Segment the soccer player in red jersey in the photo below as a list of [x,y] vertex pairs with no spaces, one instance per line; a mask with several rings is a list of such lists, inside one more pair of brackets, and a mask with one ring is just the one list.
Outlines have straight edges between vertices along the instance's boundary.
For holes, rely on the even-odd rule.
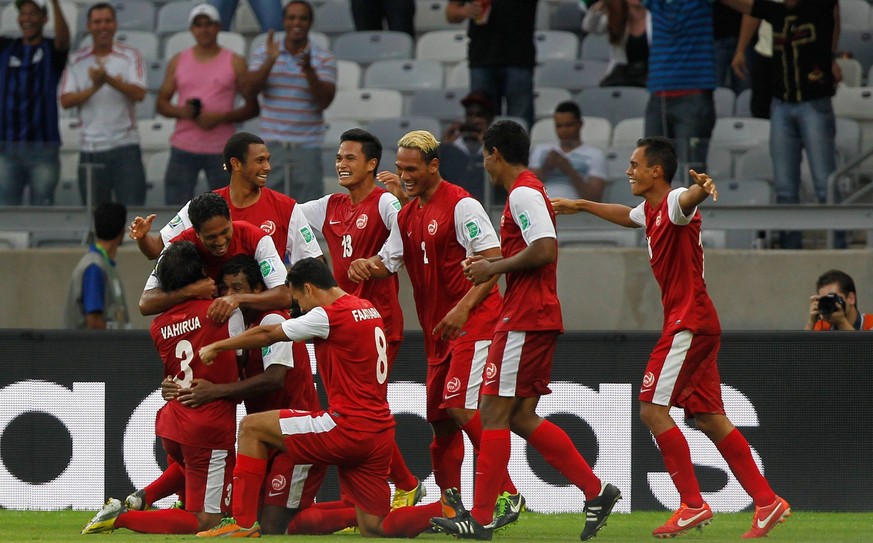
[[746,440],[725,415],[717,362],[721,331],[718,316],[705,286],[703,249],[700,238],[701,218],[696,207],[709,196],[717,199],[716,185],[709,176],[690,170],[694,184],[687,188],[672,189],[671,183],[677,168],[676,153],[671,143],[663,138],[645,138],[640,140],[630,159],[627,172],[632,193],[646,200],[633,209],[623,205],[578,200],[552,199],[556,213],[570,214],[584,211],[624,227],[644,227],[652,270],[661,290],[664,315],[662,335],[648,362],[639,396],[641,418],[655,438],[667,468],[680,495],[682,505],[664,525],[655,529],[653,535],[662,538],[673,537],[709,523],[713,514],[700,492],[687,441],[668,412],[672,406],[683,407],[687,417],[695,419],[696,425],[715,445],[742,486],[754,501],[756,508],[751,528],[743,538],[763,537],[791,514],[788,502],[775,494],[755,463]]
[[[282,279],[284,267],[271,238],[258,228],[246,222],[231,221],[230,213],[225,200],[215,193],[207,192],[192,199],[189,209],[193,226],[172,239],[170,244],[181,241],[191,241],[197,248],[203,261],[207,278],[177,290],[167,291],[162,289],[158,276],[154,271],[149,277],[140,300],[140,310],[143,315],[156,314],[190,298],[212,298],[223,263],[238,253],[254,257],[258,262],[268,290],[255,294],[231,294],[214,299],[206,316],[222,323],[232,312],[241,305],[260,310],[284,309],[290,307],[291,299]],[[155,270],[161,265],[159,260]]]
[[[386,241],[392,229],[396,229],[396,218],[401,206],[396,197],[376,184],[376,174],[382,154],[382,144],[377,138],[363,129],[351,129],[340,135],[340,145],[336,155],[336,168],[339,183],[348,193],[336,193],[298,205],[310,225],[322,233],[328,247],[334,275],[340,288],[349,293],[370,301],[379,311],[384,321],[388,348],[389,373],[393,365],[403,337],[403,316],[398,297],[399,284],[396,274],[383,279],[354,283],[347,274],[352,261],[376,254]],[[392,507],[408,506],[419,502],[424,494],[424,487],[408,469],[399,448],[395,446],[392,456],[390,479],[396,484]]]
[[[158,412],[154,430],[161,439],[164,448],[184,470],[186,510],[174,509],[146,511],[127,511],[119,500],[110,498],[104,507],[83,529],[82,534],[109,532],[120,528],[149,533],[193,533],[216,526],[228,509],[234,460],[234,435],[236,424],[236,401],[217,399],[194,408],[186,406],[177,400],[168,401]],[[217,384],[232,383],[238,379],[237,361],[233,352],[223,353],[205,363],[198,354],[200,347],[242,332],[244,325],[241,313],[236,310],[224,324],[207,318],[209,300],[189,299],[176,305],[154,319],[151,328],[151,336],[164,363],[164,375],[176,381],[183,387],[190,387],[194,379],[206,379]],[[157,272],[163,289],[179,290],[203,277],[203,263],[196,247],[191,242],[179,242],[166,249]]]
[[[353,262],[348,273],[354,282],[385,277],[405,266],[411,281],[419,322],[423,330],[428,367],[427,378],[427,417],[434,433],[431,451],[435,481],[442,491],[460,487],[463,440],[459,427],[478,451],[481,434],[481,424],[477,410],[483,370],[502,301],[495,280],[473,287],[462,272],[462,260],[473,254],[489,258],[500,255],[499,242],[485,210],[467,191],[442,179],[439,171],[438,140],[427,131],[412,131],[399,140],[396,165],[400,183],[411,200],[397,215],[398,226],[377,256]],[[511,514],[500,523],[516,521],[524,501],[506,475],[501,498],[514,500],[512,505],[498,504],[496,509]]]
[[[293,198],[266,187],[267,177],[271,173],[270,154],[263,140],[254,134],[241,132],[229,138],[224,149],[225,168],[231,173],[230,185],[214,191],[226,200],[233,220],[247,222],[260,228],[272,238],[279,253],[292,263],[302,258],[321,256],[322,252],[306,221]],[[136,217],[130,226],[129,236],[136,241],[142,253],[152,260],[158,257],[164,246],[192,225],[189,215],[189,201],[169,223],[162,228],[159,235],[148,235],[156,215],[150,215],[146,218]]]
[[260,533],[257,517],[258,490],[265,472],[269,447],[287,451],[297,464],[312,463],[337,465],[341,483],[348,498],[355,506],[358,525],[363,536],[413,537],[428,527],[428,515],[442,510],[439,501],[423,506],[405,507],[390,511],[390,491],[387,481],[395,424],[387,403],[387,341],[381,316],[370,302],[348,294],[339,288],[327,265],[320,260],[310,258],[296,262],[287,275],[292,294],[305,315],[276,325],[254,327],[230,341],[219,341],[200,349],[200,357],[208,362],[227,350],[263,347],[279,341],[313,341],[320,373],[323,378],[329,405],[328,410],[313,412],[282,410],[247,415],[240,424],[237,465],[234,471],[233,516],[211,530],[198,533],[201,537],[258,537]]
[[468,512],[461,502],[460,495],[451,491],[446,493],[447,501],[454,507],[455,517],[433,519],[434,527],[453,535],[490,541],[493,530],[492,505],[499,492],[499,486],[510,457],[510,429],[541,453],[546,461],[584,492],[586,521],[581,537],[583,541],[593,538],[604,524],[621,494],[616,487],[599,479],[562,429],[535,413],[540,397],[550,392],[552,360],[558,336],[563,332],[561,309],[557,294],[557,239],[554,213],[542,184],[527,167],[530,144],[528,136],[520,125],[511,121],[500,121],[488,128],[484,135],[483,162],[493,184],[506,188],[508,196],[501,220],[501,256],[493,258],[473,256],[464,261],[464,273],[475,284],[483,284],[504,273],[506,282],[503,304],[486,364],[479,410],[483,429],[478,460],[473,509]]

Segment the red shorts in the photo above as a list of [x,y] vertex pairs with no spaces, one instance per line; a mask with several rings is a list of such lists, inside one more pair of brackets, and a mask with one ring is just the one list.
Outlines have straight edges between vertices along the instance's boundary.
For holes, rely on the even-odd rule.
[[721,393],[721,384],[717,364],[717,356],[720,345],[720,335],[695,335],[686,329],[675,334],[662,336],[652,352],[647,366],[638,400],[665,406],[675,406],[684,408],[686,417],[693,417],[695,413],[725,414]]
[[487,359],[482,388],[482,394],[506,397],[538,397],[552,393],[549,387],[553,358],[559,332],[555,331],[536,332],[530,331],[496,331]]
[[333,416],[325,411],[311,412],[280,410],[278,423],[285,438],[286,456],[293,465],[313,464],[325,466],[336,465],[344,498],[353,503],[366,513],[378,516],[386,516],[390,510],[390,489],[387,482],[395,437],[394,427],[377,432],[365,432],[357,430],[354,417]]
[[450,418],[445,409],[450,408],[477,410],[483,371],[491,340],[477,340],[473,341],[454,341],[451,352],[442,362],[428,365],[426,381],[427,409],[427,421],[431,423]]
[[166,438],[161,438],[163,447],[171,457],[183,467],[185,476],[185,509],[190,512],[231,513],[231,502],[230,493],[232,485],[235,454],[234,450],[209,449],[182,444]]
[[277,451],[272,457],[265,481],[263,497],[263,504],[290,509],[303,509],[312,505],[327,471],[327,466],[320,464],[295,464],[285,451]]

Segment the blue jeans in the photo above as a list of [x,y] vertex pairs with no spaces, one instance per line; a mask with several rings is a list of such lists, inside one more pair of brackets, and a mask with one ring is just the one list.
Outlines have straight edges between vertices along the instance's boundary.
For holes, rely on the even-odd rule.
[[209,190],[214,190],[229,184],[230,178],[229,172],[225,171],[222,154],[198,154],[171,147],[165,178],[165,204],[170,205],[182,205],[191,200],[193,195],[199,173],[202,169],[206,176]]
[[[279,0],[249,0],[252,9],[260,25],[263,32],[270,30],[283,31],[283,13],[282,6]],[[216,7],[219,12],[222,23],[222,30],[226,31],[230,30],[231,23],[234,17],[239,0],[209,0],[210,4]]]
[[651,95],[646,108],[644,133],[646,137],[662,136],[672,140],[676,148],[679,167],[677,183],[685,178],[683,169],[693,168],[698,171],[706,171],[706,159],[710,140],[716,117],[712,91],[704,91],[699,93],[670,98]]
[[29,143],[16,143],[4,148],[0,148],[0,206],[15,206],[23,204],[25,187],[30,185],[30,204],[36,206],[51,206],[54,202],[54,193],[60,177],[59,146],[55,144]]
[[474,91],[483,91],[489,95],[495,108],[495,115],[502,115],[502,100],[506,98],[506,115],[522,118],[528,123],[526,129],[530,130],[533,125],[534,117],[533,84],[533,67],[519,66],[508,66],[506,67],[470,67],[470,88]]
[[[285,193],[302,203],[320,198],[325,195],[320,147],[312,147],[295,144],[272,141],[268,141],[267,146],[271,156],[270,160],[272,171],[269,177],[269,188]],[[289,185],[286,192],[286,174]]]
[[102,202],[115,201],[130,206],[141,206],[145,204],[146,182],[139,144],[133,144],[105,151],[93,152],[81,152],[78,173],[79,188],[82,201],[86,203],[87,179],[88,171],[85,165],[91,164],[92,205],[96,205]]
[[[788,103],[775,98],[771,101],[770,122],[770,152],[773,162],[774,183],[777,203],[799,204],[802,150],[806,151],[810,167],[816,198],[821,204],[827,201],[827,183],[829,175],[836,169],[835,152],[835,119],[831,97],[796,103]],[[782,234],[780,245],[784,248],[802,248],[802,232],[791,232]]]

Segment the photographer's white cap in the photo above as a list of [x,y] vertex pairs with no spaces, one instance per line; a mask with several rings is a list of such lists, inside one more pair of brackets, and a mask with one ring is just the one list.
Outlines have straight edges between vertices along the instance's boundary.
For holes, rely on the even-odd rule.
[[220,24],[221,20],[220,15],[216,7],[209,4],[199,4],[193,8],[189,15],[189,26],[193,25],[195,19],[199,16],[206,16],[214,23]]
[[16,0],[15,5],[20,10],[23,4],[28,3],[32,3],[35,5],[45,13],[47,13],[47,4],[46,0]]

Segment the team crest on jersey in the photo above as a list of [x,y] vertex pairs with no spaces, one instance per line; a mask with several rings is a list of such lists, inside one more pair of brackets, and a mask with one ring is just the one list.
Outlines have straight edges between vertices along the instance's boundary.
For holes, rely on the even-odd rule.
[[284,489],[287,483],[286,478],[282,475],[278,473],[271,481],[271,488],[275,491],[280,491]]
[[263,277],[269,276],[275,269],[271,259],[265,259],[259,263],[260,270]]
[[307,244],[311,242],[314,238],[314,236],[309,226],[307,225],[300,229],[300,232],[304,240]]
[[276,230],[276,226],[274,222],[270,220],[265,220],[260,226],[261,230],[265,232],[268,235],[272,236]]
[[519,225],[522,231],[527,231],[531,226],[531,221],[529,213],[530,212],[524,211],[519,214]]
[[355,224],[358,229],[362,229],[363,230],[366,226],[368,222],[368,216],[365,214],[361,214],[356,220]]
[[481,234],[481,229],[478,220],[474,219],[469,221],[464,225],[467,231],[469,239],[475,239]]
[[660,226],[661,222],[661,218],[662,216],[660,211],[659,211],[656,217],[655,224],[656,227]]
[[497,368],[495,363],[491,362],[492,363],[488,363],[485,369],[485,378],[490,380],[495,378],[497,374]]
[[651,388],[654,385],[655,379],[654,373],[650,371],[645,374],[643,381],[642,388],[645,389]]
[[438,222],[434,218],[428,225],[427,229],[429,234],[431,235],[435,235],[438,229]]
[[452,394],[456,393],[460,390],[461,386],[461,382],[457,377],[453,377],[451,380],[447,381],[446,386],[446,394]]
[[182,219],[178,214],[173,217],[169,223],[170,228],[174,228],[182,224]]

